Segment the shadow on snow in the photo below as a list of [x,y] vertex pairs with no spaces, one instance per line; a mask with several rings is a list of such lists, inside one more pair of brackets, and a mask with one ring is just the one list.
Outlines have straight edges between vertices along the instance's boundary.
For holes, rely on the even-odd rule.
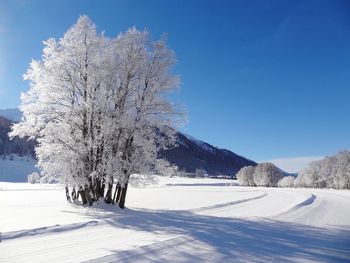
[[127,251],[113,251],[113,255],[98,259],[96,262],[115,261],[131,262],[148,260],[157,261],[169,260],[169,256],[172,252],[176,258],[182,261],[209,261],[213,262],[232,261],[274,261],[293,262],[302,260],[322,262],[350,262],[350,227],[326,228],[321,228],[298,224],[257,218],[253,220],[237,218],[225,218],[195,214],[189,211],[145,210],[139,210],[126,209],[121,211],[114,207],[103,205],[99,208],[90,208],[76,211],[94,219],[99,219],[106,223],[119,228],[126,228],[141,231],[170,235],[170,240],[163,242]]

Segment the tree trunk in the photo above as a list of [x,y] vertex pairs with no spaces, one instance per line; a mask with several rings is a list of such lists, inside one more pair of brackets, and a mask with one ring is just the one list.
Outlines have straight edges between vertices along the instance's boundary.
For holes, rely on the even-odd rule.
[[117,189],[117,194],[116,201],[114,201],[118,204],[120,200],[121,191],[121,187],[119,183],[118,182],[117,187],[116,191]]
[[[86,189],[87,191],[85,192],[89,194],[88,200],[90,205],[92,205],[92,203],[98,200],[98,195],[95,191],[96,187],[94,187],[94,183],[96,183],[96,181],[95,179],[93,183],[93,179],[90,177],[89,176],[89,181],[88,188],[86,185]],[[89,199],[90,197],[90,201]]]
[[91,191],[89,186],[85,186],[85,192],[84,190],[86,198],[90,206],[93,204],[94,200],[94,198],[92,196],[93,193]]
[[112,203],[113,205],[116,201],[115,202],[118,187],[118,185],[117,183],[115,189],[114,194],[112,199]]
[[71,194],[72,198],[72,202],[73,200],[74,204],[77,198],[75,187],[73,187]]
[[67,185],[65,188],[66,197],[68,202],[71,202],[71,199],[69,193],[69,189]]
[[127,193],[128,183],[126,183],[124,187],[121,189],[121,193],[119,203],[119,207],[123,209],[124,209],[125,205],[126,193]]
[[95,179],[94,191],[96,196],[96,199],[99,199],[100,197],[104,197],[100,195],[101,191],[101,179]]
[[95,191],[96,199],[103,198],[104,196],[104,190],[105,186],[103,182],[104,179],[96,179],[95,184]]
[[105,198],[105,203],[109,204],[112,203],[112,190],[113,184],[111,183],[108,184],[108,188]]
[[86,194],[84,189],[80,186],[78,192],[78,198],[80,193],[80,195],[82,200],[82,204],[86,204],[87,202]]
[[100,186],[101,184],[100,189],[100,197],[103,197],[104,195],[105,189],[105,185],[104,180],[103,178],[100,182]]

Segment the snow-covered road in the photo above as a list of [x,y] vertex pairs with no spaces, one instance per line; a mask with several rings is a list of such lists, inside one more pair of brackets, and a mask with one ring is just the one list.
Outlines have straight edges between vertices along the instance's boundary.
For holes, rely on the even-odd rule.
[[350,262],[350,191],[303,189],[251,188],[230,185],[230,181],[224,180],[173,178],[164,178],[156,186],[142,188],[130,188],[128,194],[127,209],[123,210],[102,204],[91,208],[75,206],[65,201],[63,187],[52,185],[35,185],[0,183],[0,230],[2,234],[2,241],[0,245],[0,262],[80,262],[84,261],[99,262],[269,262]]

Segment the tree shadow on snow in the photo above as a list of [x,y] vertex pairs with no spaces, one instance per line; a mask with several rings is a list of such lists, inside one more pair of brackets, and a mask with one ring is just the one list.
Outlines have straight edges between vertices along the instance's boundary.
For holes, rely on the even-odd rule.
[[[120,261],[125,262],[148,261],[165,262],[170,260],[175,261],[238,262],[242,261],[293,262],[304,260],[322,262],[350,262],[350,227],[331,228],[321,228],[298,224],[264,219],[249,220],[238,218],[225,218],[195,214],[188,211],[146,210],[133,210],[129,209],[112,211],[116,207],[106,206],[102,208],[80,210],[76,211],[94,219],[99,219],[111,225],[116,227],[169,235],[175,237],[167,241],[127,251],[115,251],[110,257],[100,258],[98,262]],[[104,209],[109,210],[106,214]]]

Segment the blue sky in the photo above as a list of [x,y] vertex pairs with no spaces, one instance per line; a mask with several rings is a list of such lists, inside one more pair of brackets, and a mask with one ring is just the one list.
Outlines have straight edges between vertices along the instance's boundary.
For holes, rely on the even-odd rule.
[[176,52],[178,61],[175,72],[181,76],[181,94],[174,99],[186,107],[188,114],[188,124],[182,129],[186,133],[220,147],[226,148],[257,161],[296,156],[317,156],[330,155],[350,146],[350,1],[343,0],[285,1],[281,0],[239,1],[151,1],[94,1],[90,0],[78,1],[0,0],[0,108],[18,107],[20,92],[28,90],[28,84],[21,79],[32,58],[39,59],[43,48],[42,41],[52,37],[60,38],[81,14],[88,14],[97,25],[98,30],[105,31],[107,35],[112,36],[132,26],[142,29],[147,28],[156,40],[163,33],[167,33],[169,46]]

